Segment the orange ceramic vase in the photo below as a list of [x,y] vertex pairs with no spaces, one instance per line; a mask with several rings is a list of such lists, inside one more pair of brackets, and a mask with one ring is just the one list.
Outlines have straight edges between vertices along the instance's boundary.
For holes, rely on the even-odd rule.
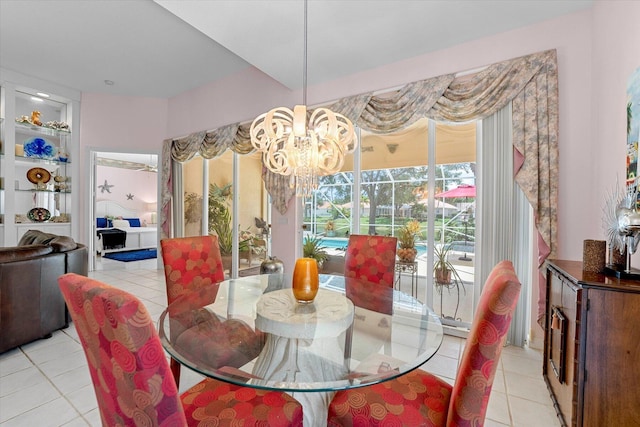
[[299,303],[311,303],[317,294],[319,286],[319,277],[317,263],[315,259],[311,258],[301,258],[296,260],[295,269],[294,267],[292,288],[294,296]]

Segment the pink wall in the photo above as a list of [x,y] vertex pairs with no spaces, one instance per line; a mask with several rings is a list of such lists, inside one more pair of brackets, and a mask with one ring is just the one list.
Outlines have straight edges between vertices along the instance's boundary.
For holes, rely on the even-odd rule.
[[[604,235],[601,224],[603,199],[618,177],[624,176],[626,86],[629,75],[640,65],[637,53],[637,45],[640,38],[640,1],[596,1],[591,9],[542,23],[485,38],[389,65],[309,88],[308,104],[312,105],[326,102],[350,95],[400,86],[409,82],[448,73],[470,70],[499,61],[549,49],[557,49],[559,65],[560,113],[559,258],[582,259],[582,240],[589,238],[601,239]],[[293,105],[301,101],[301,92],[291,92],[255,69],[250,68],[221,82],[209,84],[166,101],[160,100],[120,98],[89,94],[82,96],[81,141],[82,146],[122,147],[160,150],[160,141],[166,136],[175,137],[240,121],[247,121],[276,105]],[[286,238],[294,233],[294,213],[283,219],[276,214],[273,223],[277,225],[278,233],[274,233],[273,251],[290,266],[296,254]]]
[[[106,180],[111,187],[109,188],[110,192],[103,192],[99,188],[96,193],[96,201],[107,200],[112,201],[129,210],[136,212],[136,216],[150,224],[152,219],[151,213],[148,209],[148,204],[157,202],[157,173],[102,166],[98,166],[96,169],[97,185],[103,185]],[[127,198],[128,195],[133,195],[132,199]]]
[[[464,44],[389,65],[309,88],[308,103],[312,105],[326,102],[350,95],[400,86],[409,82],[439,75],[473,69],[499,61],[549,49],[557,49],[559,64],[560,116],[560,183],[561,209],[559,215],[560,242],[559,253],[561,257],[577,259],[581,257],[582,239],[597,238],[584,230],[593,230],[593,219],[586,219],[580,205],[571,199],[584,182],[585,166],[594,163],[593,152],[583,148],[593,140],[590,125],[592,121],[591,97],[592,79],[592,9],[581,12]],[[292,105],[300,101],[299,93],[291,92],[253,69],[172,99],[169,106],[169,134],[173,136],[184,135],[199,130],[210,129],[237,121],[247,121],[277,104]],[[295,217],[293,211],[286,219],[275,217],[272,222],[278,225],[278,234],[274,233],[273,251],[290,266],[297,255],[287,239],[281,241],[278,236],[291,236],[294,232]],[[600,218],[600,208],[592,210]]]
[[[584,166],[581,175],[583,183],[572,181],[571,193],[568,200],[584,213],[584,230],[592,230],[593,235],[603,239],[602,224],[602,208],[605,197],[616,186],[616,178],[623,186],[625,177],[626,111],[627,98],[626,93],[628,80],[632,73],[640,67],[639,45],[640,41],[640,1],[624,1],[608,2],[600,1],[595,3],[593,18],[593,44],[592,79],[593,95],[591,103],[593,121],[590,125],[591,150],[590,163]],[[640,269],[640,250],[632,258],[632,266]],[[570,236],[562,234],[561,238],[569,240]],[[578,237],[590,238],[585,232]],[[577,251],[574,258],[579,259],[581,253]]]
[[[80,176],[87,177],[87,179],[80,183],[79,194],[83,195],[81,210],[80,233],[80,241],[88,242],[87,233],[92,220],[88,215],[91,198],[88,186],[88,178],[91,174],[89,170],[89,151],[93,149],[99,151],[115,151],[152,153],[161,154],[161,144],[166,135],[168,110],[168,100],[164,99],[126,97],[87,93],[83,93],[81,102],[80,123],[80,150],[82,161],[80,165]],[[96,196],[101,197],[98,189]]]
[[284,105],[293,105],[302,101],[301,91],[292,92],[255,68],[251,67],[235,75],[181,94],[171,99],[169,105],[168,136],[173,137],[184,136],[197,131],[214,129],[221,126],[252,120],[256,116],[277,106]]

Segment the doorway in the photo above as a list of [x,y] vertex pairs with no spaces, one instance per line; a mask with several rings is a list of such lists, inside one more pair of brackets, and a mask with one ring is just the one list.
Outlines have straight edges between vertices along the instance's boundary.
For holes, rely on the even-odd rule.
[[[90,236],[89,243],[90,252],[89,271],[102,269],[117,270],[156,267],[160,265],[157,257],[141,261],[118,261],[109,258],[134,251],[156,249],[157,255],[158,239],[157,227],[158,219],[158,168],[159,154],[150,152],[116,151],[94,149],[90,151],[90,167],[92,176]],[[115,229],[121,230],[120,237],[117,242],[113,238],[105,240],[102,236],[110,233],[115,234]]]

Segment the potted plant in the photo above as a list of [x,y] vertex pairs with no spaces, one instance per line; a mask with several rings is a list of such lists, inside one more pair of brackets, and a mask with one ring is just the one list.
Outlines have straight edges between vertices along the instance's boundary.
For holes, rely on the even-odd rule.
[[445,244],[439,247],[435,245],[434,250],[434,271],[435,279],[437,284],[450,284],[452,281],[452,275],[456,277],[458,274],[454,267],[448,259],[451,246],[449,244]]
[[398,237],[399,245],[397,252],[398,257],[401,262],[410,263],[414,262],[417,254],[417,251],[415,247],[416,242],[420,229],[420,223],[416,220],[411,220],[404,226],[400,228]]
[[184,202],[184,217],[187,224],[200,222],[202,213],[202,197],[197,194],[198,193],[191,192],[185,193]]
[[239,231],[239,253],[241,259],[246,259],[251,265],[255,256],[260,260],[266,257],[266,242],[248,228],[244,230]]
[[331,237],[335,236],[335,225],[334,221],[330,219],[325,224],[325,232],[326,236]]
[[319,268],[321,270],[324,263],[328,258],[328,254],[326,250],[326,247],[322,245],[322,241],[320,237],[307,235],[304,239],[303,244],[303,256],[307,258],[312,258],[316,260]]
[[[456,318],[459,305],[459,291],[461,286],[465,293],[464,284],[458,272],[453,264],[449,260],[449,253],[451,249],[451,244],[447,243],[439,246],[434,246],[434,274],[436,291],[440,294],[440,299],[441,317],[445,318],[454,319]],[[452,317],[444,315],[442,311],[443,301],[443,288],[446,288],[450,293],[451,289],[455,289],[457,294],[457,301],[455,311]]]

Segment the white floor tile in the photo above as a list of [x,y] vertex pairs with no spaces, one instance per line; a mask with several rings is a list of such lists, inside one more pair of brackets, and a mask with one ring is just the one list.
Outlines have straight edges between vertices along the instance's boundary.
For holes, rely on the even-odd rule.
[[507,426],[505,427],[510,427],[510,424],[505,424],[497,422],[487,418],[488,419],[485,419],[484,427],[502,427]]
[[38,365],[41,370],[50,378],[57,376],[83,366],[86,367],[87,363],[85,354],[83,350],[79,350],[62,356],[58,359],[48,361]]
[[465,340],[457,337],[449,336],[444,336],[443,341],[437,354],[457,359],[461,356],[461,347],[462,349],[461,343]]
[[64,425],[79,416],[76,411],[65,398],[60,397],[19,415],[3,423],[3,427],[21,427],[28,426],[51,427],[56,427]]
[[84,417],[89,425],[89,426],[96,427],[102,427],[102,424],[99,410],[97,408],[90,411],[86,414],[85,413]]
[[77,417],[66,423],[61,426],[64,427],[85,427],[89,426],[88,422],[82,417],[78,416]]
[[541,375],[539,379],[530,378],[530,377],[514,373],[510,373],[506,378],[506,385],[510,395],[530,400],[547,405],[551,405],[552,403],[548,389]]
[[91,386],[92,382],[89,370],[85,363],[84,365],[50,378],[51,381],[58,390],[63,394],[71,393],[88,385]]
[[496,392],[506,393],[505,377],[504,376],[503,370],[499,367],[496,371],[495,377],[493,382],[492,391],[498,391]]
[[458,364],[458,359],[444,356],[437,354],[427,362],[420,367],[422,369],[440,377],[450,378],[453,379],[456,377]]
[[48,382],[43,382],[27,387],[3,397],[0,397],[0,424],[28,411],[61,397],[58,391]]
[[535,360],[530,358],[503,354],[501,360],[504,371],[527,376],[538,379],[542,378],[542,361]]
[[97,408],[97,402],[93,385],[88,385],[65,395],[80,414],[85,414],[94,409]]
[[544,405],[539,403],[513,396],[509,396],[509,401],[511,414],[513,418],[512,425],[519,427],[538,427],[542,426],[549,427],[559,427],[560,425],[554,409],[551,405]]
[[[83,351],[82,346],[78,343],[66,336],[66,340],[57,342],[49,345],[46,340],[39,340],[33,343],[28,347],[22,348],[28,357],[30,359],[36,364],[41,364],[53,361],[66,359],[71,354]],[[64,336],[66,335],[58,332],[57,336]]]
[[501,423],[508,425],[511,419],[508,402],[506,394],[493,390],[490,396],[489,403],[487,409],[486,418]]
[[[0,427],[24,425],[78,427],[101,426],[100,416],[86,360],[74,324],[68,328],[54,333],[52,339],[39,340],[0,355]],[[542,356],[539,350],[509,346],[504,348],[497,370],[487,412],[485,427],[498,427],[559,426],[557,418],[542,378]],[[157,270],[157,260],[148,260],[137,263],[123,263],[111,260],[105,260],[88,276],[128,291],[139,297],[153,318],[157,319],[166,306],[166,294],[163,270]],[[460,359],[466,340],[446,335],[439,352],[421,368],[437,375],[452,385]],[[183,367],[180,388],[181,393],[203,379],[202,375]]]
[[4,376],[0,387],[0,397],[4,397],[22,390],[29,387],[48,382],[47,378],[35,366],[31,365],[29,368],[20,370],[8,375]]

